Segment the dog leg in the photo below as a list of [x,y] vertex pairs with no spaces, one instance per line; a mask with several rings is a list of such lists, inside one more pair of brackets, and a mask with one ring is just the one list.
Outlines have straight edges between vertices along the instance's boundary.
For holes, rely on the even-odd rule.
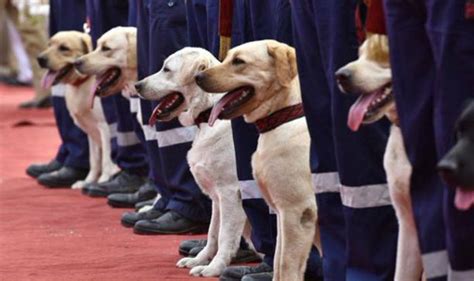
[[199,276],[199,273],[195,274],[193,270],[197,266],[202,265],[207,265],[217,251],[218,244],[219,226],[220,216],[219,203],[216,195],[216,198],[212,198],[212,213],[210,225],[207,238],[207,243],[203,250],[195,257],[189,257],[183,258],[177,262],[177,267],[183,268],[185,267],[190,268],[194,268],[190,272],[191,275]]
[[93,140],[91,136],[88,135],[89,151],[89,155],[90,169],[88,174],[84,180],[81,180],[76,182],[71,186],[73,189],[77,189],[82,188],[87,184],[89,183],[96,182],[99,177],[100,173],[101,166],[100,165],[100,146]]
[[410,181],[412,170],[411,165],[406,154],[404,145],[400,129],[396,126],[392,126],[391,131],[384,158],[384,166],[386,171],[390,194],[396,213],[399,223],[399,230],[397,250],[397,256],[395,276],[395,281],[418,281],[422,276],[422,264],[417,235],[416,225],[414,220],[410,194]]
[[218,242],[218,249],[217,253],[208,266],[202,266],[193,268],[190,272],[194,275],[198,275],[207,277],[214,276],[219,276],[230,263],[232,259],[236,254],[239,247],[241,237],[245,223],[246,217],[239,194],[238,186],[235,188],[220,187],[226,189],[223,194],[219,194],[220,198],[220,224]]
[[277,275],[273,277],[275,281],[285,281],[289,280],[300,281],[304,281],[304,274],[309,253],[314,240],[316,220],[316,207],[314,200],[303,205],[302,208],[292,209],[292,207],[284,210],[279,210],[281,224],[281,237],[278,242],[282,244],[280,247],[278,270]]
[[98,122],[98,126],[100,131],[101,145],[101,160],[102,172],[100,177],[98,181],[100,183],[110,180],[112,176],[119,172],[119,167],[112,161],[111,156],[111,134],[110,129],[107,123],[103,122]]

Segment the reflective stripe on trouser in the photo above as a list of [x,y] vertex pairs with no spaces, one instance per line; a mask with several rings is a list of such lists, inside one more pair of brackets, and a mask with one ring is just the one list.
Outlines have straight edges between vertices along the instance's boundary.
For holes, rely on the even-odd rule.
[[[87,137],[74,123],[68,112],[64,99],[64,90],[61,85],[52,88],[52,101],[54,112],[56,122],[62,142],[58,150],[56,157],[57,160],[65,165],[83,169],[88,169],[89,165],[88,144]],[[81,0],[64,1],[54,0],[50,0],[49,27],[49,32],[51,36],[60,31],[73,30],[81,31],[86,15],[85,3]]]
[[[463,103],[470,97],[474,97],[474,85],[472,81],[474,74],[474,23],[464,18],[466,1],[450,1],[430,0],[413,2],[387,0],[385,3],[390,43],[394,91],[406,148],[413,167],[411,190],[413,206],[419,237],[423,263],[427,277],[431,280],[474,280],[474,209],[464,212],[458,211],[454,206],[454,191],[443,184],[436,172],[436,163],[452,145],[454,140],[454,124],[463,107]],[[407,72],[418,74],[415,78]]]
[[[294,39],[297,52],[298,66],[304,106],[312,141],[311,170],[318,175],[330,175],[337,171],[342,184],[338,188],[326,183],[316,187],[319,221],[323,250],[325,255],[323,264],[325,280],[388,280],[393,279],[398,228],[393,209],[390,205],[382,162],[388,134],[388,122],[384,121],[364,127],[356,134],[347,129],[347,116],[350,106],[355,102],[355,97],[344,95],[337,89],[334,74],[338,68],[357,58],[358,45],[355,33],[354,18],[356,1],[344,0],[339,1],[325,0],[292,0],[293,15]],[[377,194],[377,200],[371,200],[373,194]],[[339,189],[342,193],[329,191]]]
[[[114,162],[122,169],[134,174],[145,176],[148,172],[148,166],[147,155],[144,146],[144,140],[143,133],[140,126],[131,110],[129,101],[120,94],[122,93],[118,93],[111,97],[101,99],[105,116],[108,123],[115,138],[112,142],[112,153]],[[101,0],[87,0],[87,12],[91,25],[91,34],[94,44],[100,36],[112,28],[118,26],[125,26],[129,25],[129,6],[127,1]]]
[[[155,208],[173,210],[193,220],[207,222],[210,218],[211,206],[210,201],[201,191],[195,182],[189,169],[186,158],[187,152],[190,148],[196,131],[196,127],[182,127],[177,120],[158,124],[153,128],[147,124],[153,108],[156,104],[141,100],[140,105],[141,118],[147,141],[148,151],[153,158],[152,165],[153,178],[162,197],[156,204]],[[160,69],[165,58],[186,45],[186,18],[184,0],[157,1],[143,0],[138,2],[138,59],[139,77],[143,78],[148,75],[156,72]]]

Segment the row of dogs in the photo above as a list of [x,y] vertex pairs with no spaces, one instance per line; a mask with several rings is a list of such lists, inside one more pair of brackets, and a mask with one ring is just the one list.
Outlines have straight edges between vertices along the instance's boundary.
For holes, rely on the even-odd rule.
[[[273,40],[254,41],[231,49],[222,63],[205,49],[186,47],[168,57],[159,72],[137,82],[136,41],[136,29],[132,27],[117,27],[107,32],[98,40],[96,49],[92,50],[91,38],[86,34],[73,31],[58,32],[50,40],[49,46],[38,58],[39,65],[49,70],[43,79],[45,87],[64,83],[66,104],[74,121],[89,136],[91,169],[85,180],[74,184],[73,188],[81,188],[87,183],[108,181],[119,169],[110,159],[110,132],[105,120],[99,99],[121,91],[124,96],[137,95],[143,99],[159,101],[148,121],[151,125],[177,118],[185,126],[196,125],[198,130],[187,158],[192,173],[201,190],[212,199],[212,215],[206,247],[195,257],[179,259],[177,266],[191,268],[190,274],[197,276],[219,276],[236,253],[246,220],[241,202],[230,119],[243,116],[246,122],[256,124],[260,131],[257,149],[252,158],[253,173],[264,199],[276,214],[278,232],[274,264],[274,280],[303,280],[308,254],[313,243],[322,252],[317,229],[317,210],[310,168],[310,138],[301,105],[301,96],[294,48]],[[372,123],[386,116],[393,123],[384,159],[390,193],[400,226],[395,280],[421,280],[423,272],[410,196],[410,177],[412,170],[405,151],[394,99],[392,93],[387,36],[371,35],[360,48],[360,58],[339,69],[335,76],[342,92],[361,95],[349,111],[348,126],[356,132],[362,124]],[[446,178],[457,187],[456,206],[467,210],[474,202],[472,194],[472,176],[462,179],[462,173],[456,165],[462,155],[472,153],[474,102],[460,119],[466,124],[458,136],[460,140],[440,165]],[[274,122],[280,114],[293,114],[284,122]]]

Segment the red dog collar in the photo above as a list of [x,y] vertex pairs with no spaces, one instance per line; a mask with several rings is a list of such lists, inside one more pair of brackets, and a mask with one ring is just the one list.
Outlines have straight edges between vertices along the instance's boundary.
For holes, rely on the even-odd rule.
[[212,110],[212,108],[210,108],[200,113],[194,120],[195,125],[197,125],[199,127],[201,123],[208,123],[209,117],[210,119],[210,114]]
[[78,87],[84,83],[85,81],[89,79],[89,76],[86,76],[83,78],[75,80],[72,84],[73,86]]
[[268,116],[263,118],[256,121],[255,124],[260,134],[270,131],[283,124],[291,121],[305,116],[303,107],[302,102],[298,104],[294,105],[283,108],[273,113]]

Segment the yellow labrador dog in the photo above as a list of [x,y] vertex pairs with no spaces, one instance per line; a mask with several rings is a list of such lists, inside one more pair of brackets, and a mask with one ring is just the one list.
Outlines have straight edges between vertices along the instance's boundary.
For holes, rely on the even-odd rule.
[[88,54],[81,57],[75,61],[74,65],[79,72],[88,75],[95,75],[96,81],[92,88],[91,95],[91,101],[94,96],[105,97],[120,92],[128,99],[130,93],[128,89],[133,86],[137,79],[136,44],[136,37],[137,31],[135,27],[115,27],[104,34],[98,39],[96,49]]
[[348,119],[348,125],[353,131],[357,131],[362,124],[369,124],[377,121],[386,116],[392,123],[390,134],[384,158],[384,166],[392,202],[395,209],[399,224],[398,244],[395,281],[419,281],[422,277],[422,265],[415,223],[412,208],[410,194],[410,179],[412,171],[412,167],[408,159],[405,149],[400,128],[398,124],[398,116],[394,99],[392,93],[391,83],[392,79],[389,58],[388,40],[386,36],[373,34],[369,36],[360,48],[358,60],[348,64],[337,71],[336,75],[340,89],[344,92],[359,95],[358,101],[351,107]]
[[89,35],[75,31],[64,31],[56,34],[50,39],[48,48],[38,56],[38,62],[40,66],[48,70],[43,79],[43,87],[48,88],[57,84],[65,84],[65,100],[67,108],[76,125],[82,129],[88,136],[90,165],[90,170],[84,181],[78,181],[71,186],[74,188],[81,188],[88,183],[106,181],[118,171],[118,167],[112,162],[110,152],[110,132],[106,122],[100,102],[96,99],[96,106],[92,110],[89,104],[89,92],[95,80],[93,77],[77,73],[74,69],[73,64],[76,59],[81,56],[90,52],[92,48],[91,39]]
[[213,128],[209,128],[208,121],[212,106],[224,95],[210,95],[199,88],[195,82],[194,77],[200,72],[221,63],[210,53],[204,49],[188,47],[176,52],[166,59],[162,68],[159,72],[148,77],[136,84],[136,89],[140,97],[150,100],[160,101],[153,112],[149,123],[153,125],[157,121],[168,121],[177,117],[184,126],[198,125],[198,130],[187,156],[191,171],[202,191],[212,199],[212,214],[207,245],[196,257],[183,258],[177,263],[177,267],[185,267],[192,268],[190,274],[197,276],[219,276],[230,263],[238,249],[246,218],[242,205],[236,168],[236,162],[230,120],[220,120],[216,121]]
[[315,229],[317,217],[314,191],[312,185],[309,157],[310,153],[310,139],[301,103],[301,98],[296,61],[295,50],[288,45],[272,40],[265,40],[247,43],[230,50],[223,63],[202,72],[196,76],[196,82],[205,92],[216,93],[228,92],[213,108],[209,121],[211,125],[218,119],[232,119],[243,115],[246,122],[256,124],[260,132],[257,149],[251,158],[254,177],[257,181],[265,200],[276,213],[278,234],[274,263],[274,280],[283,281],[296,281],[303,280],[306,263],[315,235]]

